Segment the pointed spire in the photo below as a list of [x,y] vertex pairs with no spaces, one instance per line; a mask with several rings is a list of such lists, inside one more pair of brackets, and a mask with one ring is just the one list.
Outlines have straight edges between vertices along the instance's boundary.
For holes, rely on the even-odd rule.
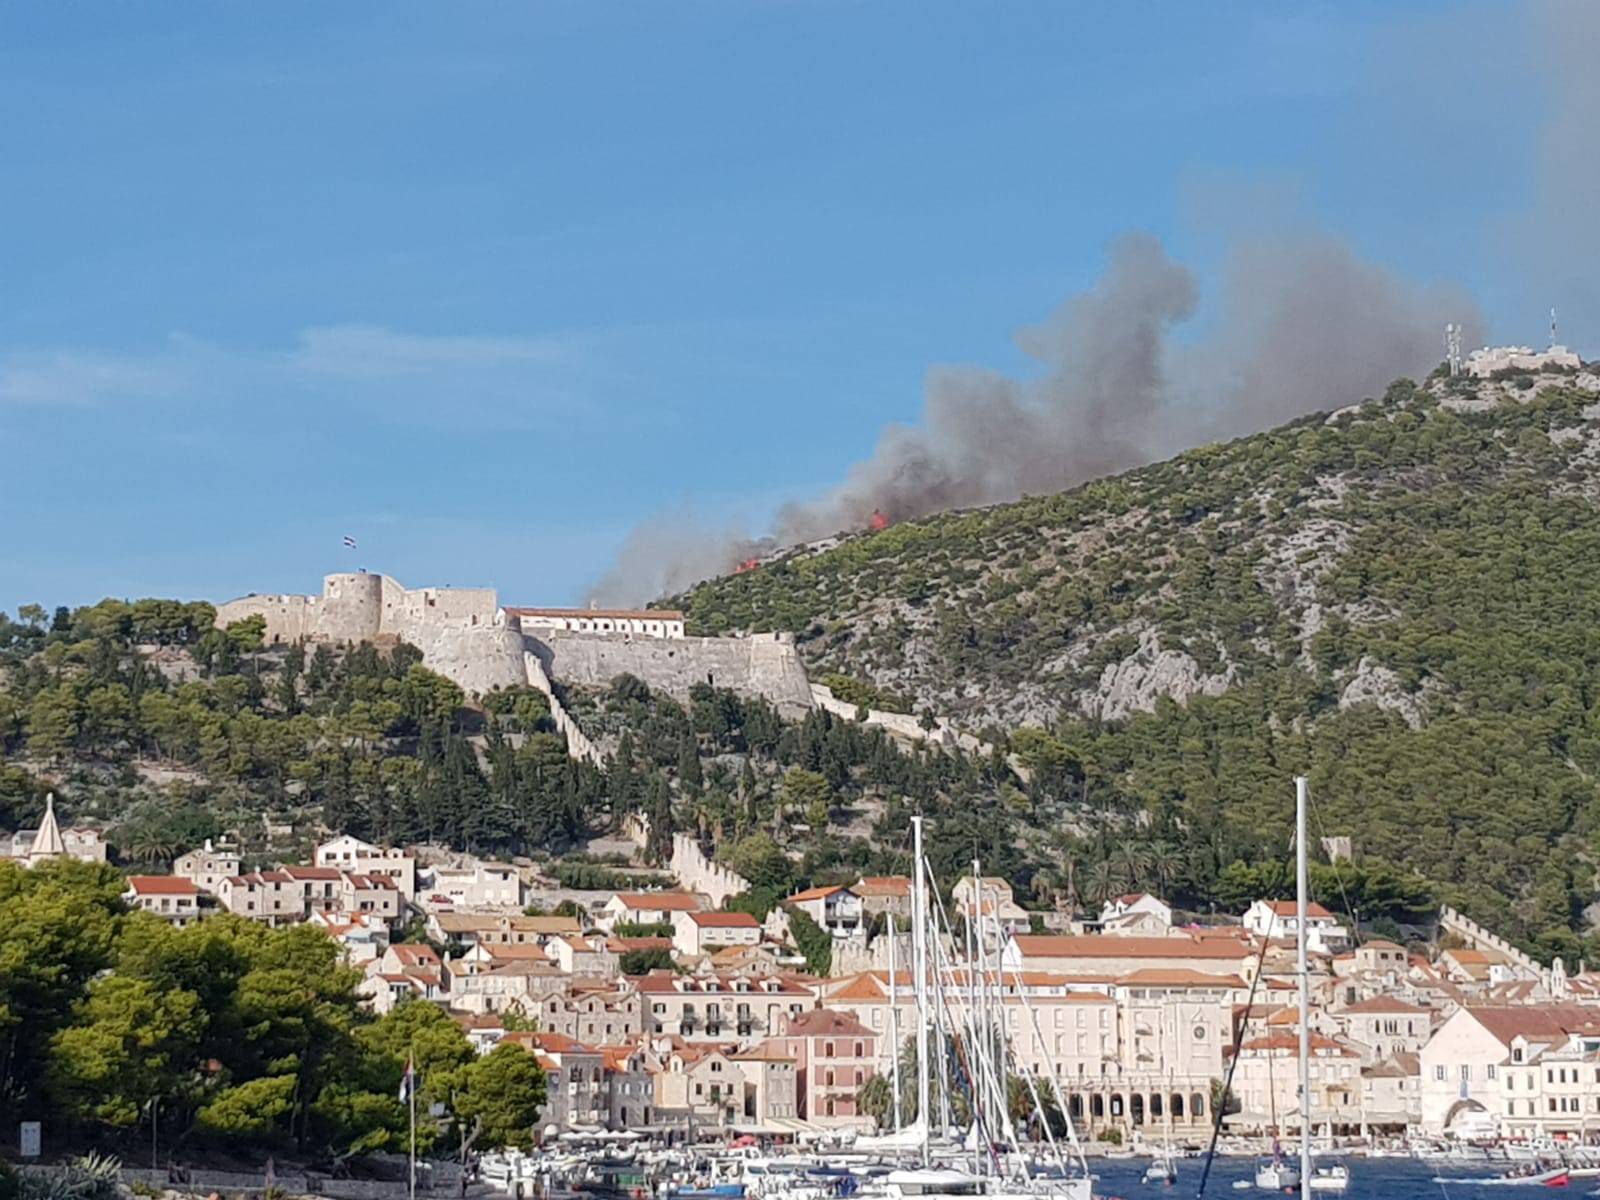
[[63,856],[66,852],[53,807],[53,793],[48,793],[47,798],[46,811],[28,854],[29,862]]

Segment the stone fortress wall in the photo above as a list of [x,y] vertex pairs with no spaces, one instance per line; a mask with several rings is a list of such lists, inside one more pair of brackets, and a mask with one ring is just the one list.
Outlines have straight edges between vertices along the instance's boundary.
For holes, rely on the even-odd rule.
[[471,694],[480,695],[496,687],[524,686],[528,683],[521,635],[507,626],[493,589],[406,588],[385,574],[339,573],[326,576],[321,596],[274,595],[245,597],[217,606],[217,627],[255,615],[264,617],[266,644],[287,644],[302,640],[353,643],[389,638],[405,641],[421,649],[424,664],[449,678]]
[[[671,856],[666,866],[685,890],[706,897],[713,908],[721,908],[728,898],[748,892],[752,886],[750,882],[733,870],[707,859],[695,839],[686,833],[673,833],[671,845]],[[623,833],[640,851],[648,846],[650,834],[649,818],[642,813],[630,813],[624,821]]]
[[[248,596],[217,606],[218,628],[253,615],[264,617],[267,644],[287,644],[302,640],[352,643],[392,638],[418,646],[426,666],[453,680],[468,693],[479,696],[495,688],[531,686],[551,696],[553,681],[602,687],[625,672],[674,697],[686,699],[693,684],[701,681],[770,700],[787,716],[801,715],[813,707],[811,687],[791,636],[773,634],[736,638],[696,638],[540,628],[524,632],[499,604],[495,589],[406,588],[386,574],[340,573],[326,576],[321,596],[277,595]],[[580,757],[597,758],[599,753],[588,744]]]
[[765,697],[787,716],[803,715],[814,707],[810,684],[791,634],[760,634],[734,638],[692,637],[656,638],[599,634],[542,628],[526,635],[529,648],[539,659],[550,678],[573,684],[603,686],[621,674],[630,674],[680,700],[686,699],[693,684],[707,683],[746,695]]

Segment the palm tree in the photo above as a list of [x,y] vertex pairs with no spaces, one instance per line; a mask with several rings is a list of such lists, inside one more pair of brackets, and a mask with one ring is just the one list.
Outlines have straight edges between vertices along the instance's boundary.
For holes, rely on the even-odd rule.
[[1084,883],[1084,895],[1091,903],[1103,905],[1121,892],[1123,888],[1118,866],[1111,861],[1103,859],[1094,863],[1085,874]]
[[1162,894],[1162,899],[1166,900],[1172,883],[1185,866],[1185,857],[1182,850],[1170,842],[1161,841],[1150,844],[1147,853],[1150,872]]
[[155,831],[144,830],[137,833],[128,845],[128,855],[135,861],[148,866],[154,866],[169,862],[175,857],[177,850],[172,841]]
[[870,1116],[875,1120],[877,1128],[881,1130],[887,1125],[892,1114],[893,1100],[893,1091],[890,1079],[882,1074],[874,1074],[866,1079],[859,1087],[856,1098],[858,1111]]
[[1126,841],[1116,850],[1116,860],[1121,868],[1126,882],[1126,887],[1130,889],[1143,886],[1150,867],[1150,856],[1147,848],[1142,842]]

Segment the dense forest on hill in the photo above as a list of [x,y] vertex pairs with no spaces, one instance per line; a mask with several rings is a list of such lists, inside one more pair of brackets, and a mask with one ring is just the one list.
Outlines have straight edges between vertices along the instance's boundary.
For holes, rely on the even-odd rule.
[[538,692],[496,693],[473,705],[408,647],[266,647],[251,621],[216,631],[211,606],[148,600],[0,619],[0,828],[31,823],[52,787],[67,818],[105,825],[120,860],[158,866],[202,837],[236,830],[256,862],[290,852],[267,832],[290,825],[301,846],[325,826],[388,842],[432,841],[498,855],[567,856],[551,873],[599,887],[623,872],[569,854],[583,837],[615,829],[628,811],[650,814],[658,850],[673,830],[688,831],[755,882],[759,909],[791,887],[904,868],[910,814],[924,812],[940,876],[952,881],[977,854],[1034,908],[1086,907],[1133,887],[1155,888],[1189,911],[1239,911],[1254,895],[1285,894],[1292,774],[1311,775],[1316,835],[1351,837],[1357,860],[1314,870],[1319,900],[1392,934],[1446,899],[1543,955],[1598,958],[1586,911],[1596,900],[1600,699],[1600,423],[1587,378],[1397,382],[1383,398],[1045,498],[903,524],[820,551],[801,549],[682,598],[698,630],[794,629],[812,672],[852,703],[938,714],[985,736],[991,753],[908,751],[877,731],[822,713],[788,723],[767,704],[704,686],[680,703],[625,675],[603,688],[565,690],[566,706],[609,756],[603,769],[570,760]]
[[794,631],[813,675],[838,674],[994,737],[1036,770],[1027,794],[1034,815],[1061,823],[1060,853],[1128,881],[1153,857],[1189,899],[1225,899],[1228,863],[1271,863],[1287,843],[1292,773],[1310,773],[1321,833],[1351,835],[1360,857],[1409,865],[1435,882],[1436,891],[1544,953],[1578,954],[1595,888],[1600,752],[1600,401],[1593,376],[1507,374],[1490,382],[1437,376],[1421,386],[1399,380],[1383,397],[1051,496],[906,523],[816,551],[802,548],[678,598],[697,632],[776,628]]

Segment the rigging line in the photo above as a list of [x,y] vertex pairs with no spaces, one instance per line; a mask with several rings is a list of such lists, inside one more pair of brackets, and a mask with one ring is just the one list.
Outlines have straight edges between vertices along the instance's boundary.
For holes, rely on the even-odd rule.
[[[1346,912],[1352,919],[1351,933],[1354,944],[1360,945],[1362,938],[1360,927],[1360,915],[1352,905],[1340,870],[1337,856],[1330,853],[1330,861]],[[1310,798],[1310,808],[1317,825],[1319,837],[1324,841],[1329,840],[1321,816],[1318,802],[1314,794]]]
[[[1254,1007],[1254,1000],[1260,983],[1266,972],[1266,961],[1270,943],[1270,932],[1273,926],[1270,922],[1267,933],[1260,935],[1259,966],[1251,981],[1244,1012],[1234,1042],[1233,1053],[1224,1077],[1220,1104],[1213,1103],[1213,1125],[1205,1157],[1205,1162],[1196,1196],[1198,1200],[1204,1196],[1215,1157],[1228,1099],[1232,1092],[1232,1084],[1241,1056],[1245,1030]],[[1271,1066],[1270,1050],[1268,1056],[1269,1074]],[[1275,1096],[1275,1086],[1268,1084],[1273,1091]]]

